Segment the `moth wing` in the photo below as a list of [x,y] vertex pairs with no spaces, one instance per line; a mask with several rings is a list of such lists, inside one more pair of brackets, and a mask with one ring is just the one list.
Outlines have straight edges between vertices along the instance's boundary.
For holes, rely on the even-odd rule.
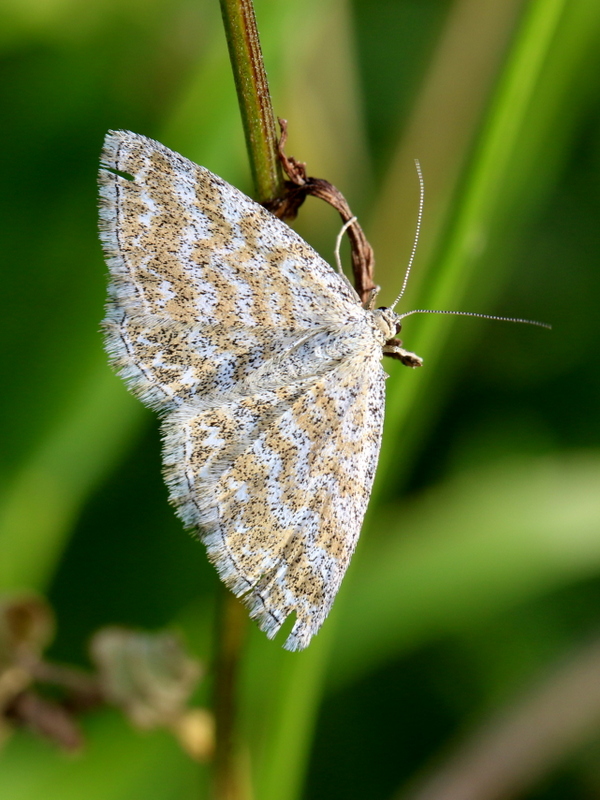
[[204,410],[183,407],[164,420],[166,475],[172,501],[188,526],[200,526],[200,534],[222,579],[243,601],[268,636],[274,636],[290,613],[297,618],[284,647],[293,650],[305,648],[328,614],[355,547],[370,494],[380,448],[384,402],[384,373],[378,361],[354,356],[322,376]]
[[196,326],[241,324],[246,327],[258,326],[288,329],[307,329],[361,314],[360,301],[352,287],[288,226],[224,180],[153,140],[124,130],[107,133],[102,154],[100,176],[101,236],[111,276],[109,316],[125,311],[129,316],[148,315]]
[[277,330],[272,328],[233,326],[188,326],[181,322],[142,314],[133,316],[115,307],[104,321],[105,344],[112,366],[125,381],[132,392],[151,408],[164,413],[186,403],[202,408],[211,402],[210,397],[217,394],[222,398],[243,392],[245,384],[260,368],[268,370],[268,364],[282,361],[298,342],[306,338],[305,332]]

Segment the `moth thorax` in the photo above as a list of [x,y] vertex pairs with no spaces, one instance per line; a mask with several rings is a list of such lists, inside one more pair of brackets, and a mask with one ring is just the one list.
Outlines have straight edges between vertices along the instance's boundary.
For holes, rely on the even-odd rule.
[[382,332],[383,342],[386,342],[394,337],[400,328],[400,322],[397,314],[391,308],[379,308],[372,312],[376,329]]

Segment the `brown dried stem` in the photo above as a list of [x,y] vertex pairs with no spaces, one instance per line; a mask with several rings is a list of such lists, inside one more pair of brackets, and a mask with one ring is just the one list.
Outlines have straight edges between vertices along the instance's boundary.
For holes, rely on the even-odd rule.
[[65,750],[77,750],[83,746],[83,737],[78,723],[71,713],[61,705],[46,699],[33,691],[24,691],[15,697],[4,711],[4,717],[15,725],[24,726],[41,736],[50,740]]
[[[22,653],[17,659],[14,666],[4,671],[2,675],[7,689],[2,700],[2,716],[14,726],[23,726],[50,740],[63,749],[71,750],[80,748],[83,744],[83,737],[75,714],[103,704],[105,702],[101,688],[96,678],[80,670],[44,661],[32,654]],[[31,684],[40,683],[57,687],[65,692],[65,698],[60,701],[43,698]],[[20,682],[15,682],[14,691],[10,692],[10,678],[12,674],[23,676]]]
[[[311,195],[324,200],[336,209],[345,223],[351,220],[354,216],[346,200],[339,190],[326,180],[307,176],[306,164],[286,155],[285,146],[287,139],[287,121],[279,118],[281,135],[278,146],[278,155],[289,180],[285,182],[285,193],[274,200],[263,204],[281,219],[294,219],[307,196]],[[373,251],[359,223],[355,221],[347,230],[350,239],[354,284],[363,304],[367,303],[375,286],[373,279],[375,262]]]

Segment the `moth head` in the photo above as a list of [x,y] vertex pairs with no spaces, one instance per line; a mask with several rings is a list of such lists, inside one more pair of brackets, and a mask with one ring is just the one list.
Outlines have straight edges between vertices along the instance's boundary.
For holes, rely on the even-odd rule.
[[377,329],[383,333],[384,342],[392,339],[401,329],[401,324],[400,319],[396,313],[390,308],[382,307],[373,311],[373,318]]

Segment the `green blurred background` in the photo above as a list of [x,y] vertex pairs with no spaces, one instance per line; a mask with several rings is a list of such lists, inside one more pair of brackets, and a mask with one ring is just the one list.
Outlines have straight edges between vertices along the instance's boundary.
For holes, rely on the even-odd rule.
[[[596,654],[600,605],[600,376],[597,353],[600,340],[600,3],[588,0],[258,0],[256,8],[276,114],[289,119],[289,151],[344,192],[375,247],[383,303],[398,292],[415,228],[419,189],[412,159],[420,158],[427,188],[424,227],[413,278],[402,307],[461,309],[550,321],[554,330],[458,318],[412,317],[403,325],[405,345],[425,359],[422,371],[391,363],[384,444],[374,495],[357,553],[329,620],[307,652],[288,654],[250,626],[239,692],[244,751],[256,800],[360,799],[478,800],[512,796],[539,800],[600,797],[600,660]],[[107,623],[182,630],[192,652],[210,664],[217,581],[200,545],[184,533],[169,506],[161,477],[157,420],[129,396],[107,367],[99,333],[105,290],[105,270],[96,233],[96,174],[101,143],[107,128],[126,128],[158,139],[251,193],[241,127],[217,0],[0,0],[0,33],[2,293],[0,591],[33,589],[46,593],[57,612],[58,631],[49,656],[60,661],[87,666],[86,643],[93,630]],[[0,754],[0,800],[183,798],[207,797],[206,767],[191,763],[167,733],[136,733],[115,713],[101,712],[86,718],[86,753],[68,758],[24,731],[12,736]],[[295,227],[329,260],[340,221],[330,208],[309,199]],[[211,677],[205,679],[196,702],[208,703]]]

